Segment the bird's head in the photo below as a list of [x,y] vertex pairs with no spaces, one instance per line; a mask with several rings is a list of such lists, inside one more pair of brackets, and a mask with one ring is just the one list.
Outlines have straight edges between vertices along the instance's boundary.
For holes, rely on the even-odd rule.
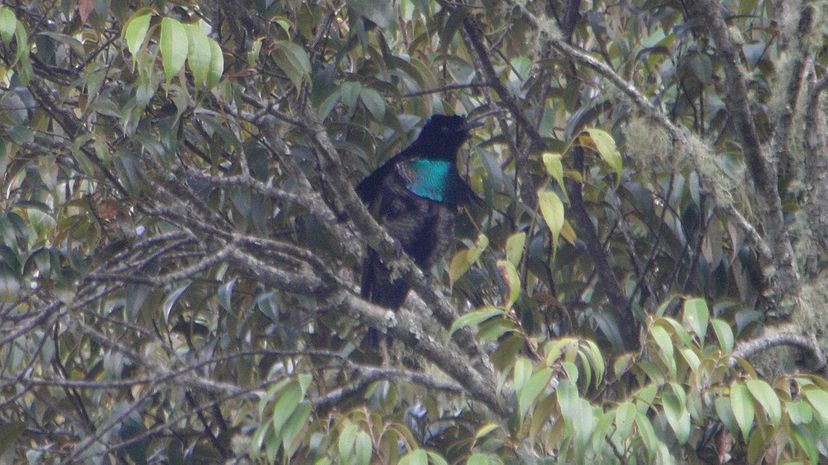
[[470,124],[464,117],[455,115],[445,115],[437,114],[430,117],[425,123],[422,130],[419,135],[416,142],[422,149],[437,157],[454,159],[459,148],[469,136],[469,131],[480,124]]

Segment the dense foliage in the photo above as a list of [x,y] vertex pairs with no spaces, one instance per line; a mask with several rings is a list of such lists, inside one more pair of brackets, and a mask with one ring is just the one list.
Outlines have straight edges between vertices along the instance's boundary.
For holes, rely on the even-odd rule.
[[[3,178],[0,257],[0,463],[395,463],[420,464],[679,463],[826,463],[828,459],[828,384],[825,375],[828,221],[828,150],[823,91],[828,85],[828,10],[824,3],[803,0],[531,1],[366,0],[298,1],[4,0],[0,10],[0,153]],[[463,211],[450,259],[425,273],[404,256],[361,204],[351,186],[411,141],[426,118],[435,113],[470,115],[486,121],[462,150],[461,171],[482,201]],[[404,308],[390,313],[359,298],[360,264],[367,244],[414,288]],[[391,337],[379,355],[360,341],[370,326]]]

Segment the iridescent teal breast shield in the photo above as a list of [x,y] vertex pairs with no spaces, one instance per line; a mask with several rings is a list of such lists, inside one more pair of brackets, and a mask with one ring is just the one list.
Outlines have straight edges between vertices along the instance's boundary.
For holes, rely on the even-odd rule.
[[406,189],[418,196],[441,203],[451,202],[455,193],[453,192],[452,161],[437,159],[420,158],[411,160],[403,164],[402,174],[406,181]]

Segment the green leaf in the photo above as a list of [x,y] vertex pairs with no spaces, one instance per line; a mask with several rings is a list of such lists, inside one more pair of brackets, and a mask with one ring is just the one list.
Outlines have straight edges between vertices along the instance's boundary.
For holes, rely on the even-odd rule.
[[362,86],[360,82],[356,81],[344,81],[340,87],[341,99],[343,104],[348,107],[349,111],[353,111],[359,97]]
[[417,448],[411,451],[401,458],[398,464],[401,465],[428,465],[428,456],[425,450]]
[[232,312],[233,307],[232,304],[232,300],[233,292],[238,278],[233,278],[226,283],[219,287],[217,294],[219,304],[221,308],[228,312]]
[[698,368],[701,362],[697,354],[691,349],[686,347],[679,349],[679,353],[683,358],[692,372],[695,372]]
[[809,388],[803,388],[803,393],[805,397],[810,403],[813,408],[817,411],[822,418],[823,423],[828,423],[828,393],[821,389],[808,387]]
[[372,21],[382,30],[392,27],[395,23],[396,17],[396,13],[392,2],[381,1],[377,0],[348,0],[347,5],[360,15]]
[[568,379],[572,381],[573,383],[577,383],[579,376],[579,371],[577,365],[574,363],[569,361],[565,361],[561,364]]
[[629,401],[625,401],[618,406],[616,410],[615,419],[616,431],[619,438],[624,439],[628,438],[632,426],[636,416],[637,410],[634,404]]
[[714,403],[715,410],[717,415],[729,432],[733,435],[738,435],[738,428],[729,399],[722,397],[716,397]]
[[187,281],[182,285],[169,294],[164,301],[162,308],[165,321],[169,322],[170,312],[175,303],[178,299],[187,289],[190,286],[191,282]]
[[27,42],[27,34],[23,25],[20,21],[16,21],[14,33],[15,39],[17,43],[15,56],[14,60],[10,63],[11,67],[21,63],[17,70],[21,80],[21,84],[26,85],[33,72],[29,59],[29,46]]
[[526,238],[526,233],[520,232],[511,235],[506,241],[505,252],[508,260],[517,267],[519,264],[522,256]]
[[476,441],[485,436],[496,429],[500,427],[497,423],[492,422],[488,422],[477,430],[475,434],[474,439]]
[[449,332],[449,338],[459,329],[466,326],[475,326],[495,316],[501,316],[505,314],[504,310],[494,307],[484,307],[483,309],[467,313],[462,315],[455,320],[452,325]]
[[745,463],[754,464],[760,463],[762,457],[767,450],[771,438],[770,429],[769,427],[758,427],[755,428],[747,441],[747,454]]
[[564,188],[563,177],[563,168],[561,160],[562,157],[560,153],[546,152],[542,153],[542,159],[547,173],[557,182],[558,186],[562,189]]
[[440,48],[445,51],[450,44],[453,37],[462,24],[466,14],[466,10],[463,8],[455,8],[457,9],[452,9],[443,29],[438,32],[440,41]]
[[662,358],[667,362],[674,359],[674,349],[672,340],[666,329],[659,325],[653,325],[651,329],[651,334],[653,338],[660,350]]
[[636,422],[638,434],[644,444],[651,462],[657,451],[658,440],[651,422],[645,413],[637,411]]
[[293,446],[294,439],[301,430],[304,425],[306,424],[311,412],[311,403],[303,400],[293,412],[285,423],[281,430],[281,431],[276,432],[281,435],[283,446],[286,451]]
[[273,57],[276,63],[288,76],[291,81],[297,88],[300,87],[303,81],[308,78],[311,68],[309,58],[306,51],[301,46],[289,41],[280,40],[274,42],[274,48]]
[[448,463],[442,456],[437,453],[433,451],[429,450],[427,452],[429,459],[433,465],[448,465]]
[[595,417],[592,407],[587,400],[578,398],[575,404],[575,414],[573,424],[575,435],[576,452],[577,456],[576,463],[584,463],[582,458],[586,451],[589,440],[592,435],[595,425]]
[[356,435],[355,452],[356,457],[355,462],[358,465],[370,465],[372,454],[372,446],[371,437],[365,431],[361,431]]
[[690,65],[695,75],[702,84],[706,84],[709,83],[712,77],[712,61],[708,55],[701,53],[694,53],[690,59]]
[[694,298],[696,299],[691,299],[685,300],[683,307],[683,318],[686,324],[694,331],[702,345],[704,344],[705,337],[707,330],[707,326],[709,318],[709,311],[706,303],[704,299]]
[[[808,460],[807,464],[814,464],[818,463],[819,455],[816,445],[816,440],[812,434],[808,434],[807,438],[802,430],[793,429],[792,434],[797,444],[807,456]],[[810,433],[809,429],[803,431]]]
[[385,114],[385,102],[382,96],[376,90],[366,87],[362,87],[360,91],[360,99],[376,121],[382,121]]
[[744,441],[747,441],[749,433],[752,427],[755,412],[752,398],[748,389],[745,385],[739,384],[735,384],[731,386],[730,397],[731,407],[734,417],[742,433]]
[[308,388],[313,378],[310,373],[302,373],[297,376],[297,380],[301,388],[302,396],[306,394]]
[[573,381],[565,378],[561,379],[559,377],[559,381],[556,392],[557,401],[561,412],[561,416],[565,422],[571,423],[574,419],[577,409],[576,402],[580,399],[576,388]]
[[532,373],[533,367],[531,362],[524,357],[519,357],[515,362],[513,370],[513,380],[516,392],[521,391],[526,383],[529,379]]
[[594,385],[597,386],[601,384],[606,369],[603,357],[601,352],[597,345],[592,340],[587,340],[585,353],[589,359],[595,374],[595,380]]
[[453,286],[455,282],[467,272],[471,265],[478,260],[489,244],[488,238],[483,234],[479,234],[474,247],[462,250],[458,252],[453,256],[449,266],[449,272],[450,284]]
[[616,172],[616,187],[620,183],[622,166],[622,158],[620,153],[617,148],[614,140],[610,134],[602,130],[594,128],[584,130],[589,136],[589,137],[596,151],[605,163]]
[[577,349],[579,343],[578,339],[571,337],[562,337],[549,342],[545,346],[545,362],[549,365],[554,364],[562,355],[566,355],[566,359],[572,361],[572,355]]
[[477,336],[478,341],[482,344],[497,341],[503,334],[516,331],[515,324],[506,319],[495,319],[487,321],[479,325]]
[[248,49],[245,54],[247,63],[251,68],[255,68],[260,55],[261,49],[264,39],[264,37],[257,37],[252,43]]
[[673,393],[665,391],[662,394],[662,404],[664,408],[664,412],[668,423],[673,430],[679,443],[684,445],[687,441],[690,433],[690,416],[680,399]]
[[730,325],[726,322],[720,319],[714,318],[710,322],[718,341],[723,352],[728,353],[732,352],[734,344],[734,336]]
[[771,386],[763,380],[755,379],[747,380],[745,384],[753,397],[766,413],[768,415],[771,425],[778,426],[781,419],[781,404],[778,396]]
[[349,459],[351,456],[355,447],[356,436],[358,432],[357,426],[351,422],[347,422],[339,437],[337,445],[340,461],[343,463],[350,463]]
[[551,191],[543,191],[538,193],[539,203],[539,207],[544,220],[552,235],[553,247],[557,250],[558,240],[559,236],[564,223],[564,206],[557,194]]
[[475,453],[470,456],[467,460],[466,465],[489,465],[489,459],[486,454],[479,453]]
[[214,88],[219,82],[224,70],[224,63],[223,54],[220,45],[214,40],[208,37],[210,48],[210,64],[207,79],[207,90]]
[[552,377],[553,373],[552,369],[545,368],[533,374],[517,393],[520,416],[524,417],[536,399],[545,389]]
[[162,56],[162,64],[165,76],[166,83],[169,84],[174,76],[180,72],[184,65],[188,54],[188,41],[186,29],[177,19],[166,17],[161,20],[160,44],[159,48]]
[[12,9],[2,5],[0,8],[0,39],[7,45],[9,45],[17,27],[17,19]]
[[500,275],[507,287],[509,291],[508,295],[504,296],[504,307],[510,309],[519,296],[521,287],[520,279],[514,264],[507,260],[498,260],[496,264],[497,269]]
[[813,411],[809,404],[801,399],[795,402],[787,401],[785,403],[785,410],[792,423],[796,425],[805,424],[809,424],[813,419]]
[[206,81],[210,70],[212,52],[210,42],[207,36],[197,22],[185,25],[188,37],[188,53],[187,64],[193,76],[194,83],[197,88],[201,88]]
[[17,126],[5,132],[11,141],[19,145],[29,144],[34,141],[34,134],[31,129],[26,126]]
[[281,435],[281,431],[285,423],[299,404],[302,399],[302,391],[298,383],[290,383],[282,392],[275,404],[273,410],[272,422],[276,434]]
[[137,55],[145,39],[150,23],[153,11],[149,8],[141,8],[132,15],[127,21],[123,29],[123,34],[129,51],[133,56],[133,64],[137,63]]

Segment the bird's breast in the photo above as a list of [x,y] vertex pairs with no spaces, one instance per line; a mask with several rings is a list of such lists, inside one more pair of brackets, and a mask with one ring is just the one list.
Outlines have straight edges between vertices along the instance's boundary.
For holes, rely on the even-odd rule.
[[453,193],[452,162],[447,160],[421,158],[407,161],[398,165],[398,172],[404,181],[406,189],[417,196],[440,203],[451,202]]

